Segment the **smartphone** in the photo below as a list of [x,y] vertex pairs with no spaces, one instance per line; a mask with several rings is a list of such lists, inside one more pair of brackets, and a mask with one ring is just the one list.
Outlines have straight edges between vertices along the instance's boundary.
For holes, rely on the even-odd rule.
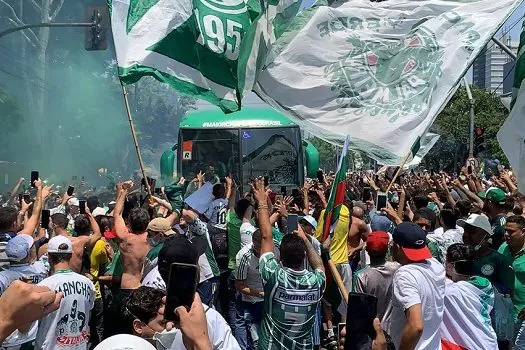
[[79,200],[79,213],[82,214],[86,214],[86,201],[84,200]]
[[67,191],[67,195],[70,196],[72,196],[74,192],[74,188],[75,190],[74,186],[69,186]]
[[386,207],[387,205],[387,197],[386,193],[384,193],[378,192],[377,195],[376,202],[377,206],[377,210],[380,210]]
[[281,203],[283,202],[284,196],[281,194],[277,194],[275,197],[275,201]]
[[371,187],[364,187],[363,190],[362,200],[365,202],[370,200],[371,198]]
[[155,194],[161,194],[161,188],[155,188],[154,191]]
[[298,215],[296,214],[288,214],[287,223],[288,233],[292,233],[298,229]]
[[472,166],[469,165],[467,168],[467,172],[469,175],[472,174]]
[[324,184],[324,174],[322,170],[318,170],[317,173],[317,178],[320,184]]
[[268,176],[264,176],[264,186],[267,187],[269,186],[269,178]]
[[345,339],[344,350],[350,350],[357,349],[359,344],[363,344],[363,337],[369,337],[368,341],[372,341],[375,337],[375,331],[373,327],[373,321],[377,316],[377,299],[375,296],[368,294],[351,292],[349,296],[347,308],[346,334]]
[[38,180],[39,178],[39,172],[37,171],[32,171],[31,174],[31,183],[30,181],[31,187],[35,187],[34,182]]
[[284,196],[286,196],[287,192],[287,190],[286,186],[281,186],[281,194]]
[[26,204],[30,204],[31,202],[31,198],[29,194],[25,194],[24,193],[23,198],[26,203]]
[[198,266],[192,264],[178,263],[171,263],[167,288],[167,294],[164,318],[171,321],[178,321],[178,317],[175,312],[175,309],[180,306],[184,306],[189,309],[193,302],[199,280]]
[[42,210],[41,217],[41,227],[45,229],[47,229],[49,228],[50,218],[50,210]]

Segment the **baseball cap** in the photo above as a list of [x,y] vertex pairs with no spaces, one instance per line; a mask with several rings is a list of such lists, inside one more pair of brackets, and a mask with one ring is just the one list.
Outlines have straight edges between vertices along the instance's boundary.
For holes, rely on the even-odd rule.
[[317,229],[317,225],[318,225],[317,221],[311,215],[307,215],[305,216],[299,217],[299,221],[305,221],[309,224],[315,229]]
[[92,212],[93,217],[102,216],[106,215],[107,211],[105,208],[97,207]]
[[411,222],[403,222],[394,229],[393,234],[393,241],[400,246],[407,259],[414,261],[419,261],[432,258],[432,254],[426,244],[426,232],[416,224]]
[[384,255],[388,252],[389,234],[384,231],[375,231],[370,233],[366,241],[366,249],[369,254],[374,255]]
[[392,222],[389,218],[383,215],[372,215],[371,218],[370,226],[372,231],[384,231],[391,232]]
[[19,262],[24,259],[29,255],[30,250],[34,243],[34,239],[30,235],[24,234],[18,234],[7,242],[5,249],[5,253],[10,261],[15,262]]
[[95,350],[119,350],[123,349],[136,350],[154,350],[155,348],[153,345],[144,339],[140,338],[140,337],[128,334],[119,334],[110,337],[106,339],[100,343],[95,347]]
[[70,206],[79,206],[79,202],[78,198],[73,197],[69,199],[67,203],[69,207]]
[[491,202],[503,205],[506,204],[507,196],[505,192],[499,188],[495,187],[490,187],[485,193],[485,197],[486,199],[491,201]]
[[476,214],[470,214],[468,218],[465,220],[461,219],[457,221],[457,225],[464,228],[467,224],[481,229],[485,231],[487,233],[492,236],[493,234],[492,228],[488,218],[482,215]]
[[156,218],[152,220],[151,220],[148,225],[147,230],[150,231],[162,233],[166,235],[174,235],[175,233],[171,227],[171,226],[168,220],[164,218]]
[[55,236],[49,240],[47,249],[48,253],[63,253],[68,254],[73,252],[73,250],[72,243],[70,239],[64,236]]

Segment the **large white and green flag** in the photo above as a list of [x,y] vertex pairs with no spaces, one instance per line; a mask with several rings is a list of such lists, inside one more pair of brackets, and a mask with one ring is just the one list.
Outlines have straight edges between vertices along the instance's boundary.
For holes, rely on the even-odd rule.
[[365,152],[382,164],[399,165],[409,151],[416,154],[418,141],[450,98],[467,69],[486,44],[519,4],[520,0],[394,0],[373,2],[367,0],[352,0],[331,6],[319,6],[299,14],[275,43],[263,64],[265,68],[257,76],[255,91],[266,102],[288,115],[303,128],[332,143],[342,144],[347,134],[352,141],[349,147]]
[[518,52],[516,61],[514,82],[512,96],[512,101],[510,105],[510,113],[497,135],[499,143],[515,173],[518,180],[518,188],[521,193],[525,193],[525,53],[525,20],[522,27]]
[[[111,16],[111,21],[120,78],[126,84],[132,84],[144,76],[151,76],[162,82],[166,83],[182,93],[206,100],[217,105],[225,112],[231,112],[239,109],[245,84],[243,79],[249,79],[252,86],[256,70],[251,68],[251,61],[264,56],[261,49],[278,38],[285,25],[297,13],[300,0],[113,0],[108,0]],[[243,50],[243,56],[240,80],[238,73],[238,66],[241,43],[245,42],[247,37],[247,48]],[[272,33],[268,38],[261,34]]]

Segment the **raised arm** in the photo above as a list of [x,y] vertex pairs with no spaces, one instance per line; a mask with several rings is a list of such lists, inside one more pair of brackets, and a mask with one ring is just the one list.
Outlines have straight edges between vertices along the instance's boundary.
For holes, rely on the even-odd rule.
[[10,198],[7,199],[7,203],[11,203],[14,199],[15,200],[17,194],[19,190],[21,185],[25,180],[24,178],[20,178],[17,182],[14,187],[11,191],[11,195]]
[[226,182],[226,191],[225,196],[228,200],[230,198],[232,191],[233,182],[231,177],[230,176],[226,176],[225,178]]
[[268,196],[264,184],[264,180],[261,178],[255,180],[252,185],[255,199],[258,205],[258,218],[259,228],[261,232],[262,239],[261,248],[261,255],[270,252],[274,252],[274,243],[273,238],[272,227],[270,221],[270,217],[269,208],[267,204]]
[[465,194],[470,201],[480,209],[482,209],[484,204],[482,200],[475,194],[469,190],[465,189],[458,180],[454,180],[453,184],[458,191]]
[[33,236],[34,232],[37,227],[39,223],[39,218],[41,213],[43,200],[42,197],[43,195],[42,180],[38,179],[34,183],[37,190],[35,200],[33,204],[32,214],[24,224],[24,228],[17,234],[27,234]]
[[90,247],[94,246],[95,243],[102,237],[100,229],[98,224],[92,214],[89,208],[86,205],[86,215],[90,223],[91,230],[93,234],[89,236],[89,240],[87,244]]
[[303,211],[304,215],[308,215],[309,213],[309,191],[311,187],[311,185],[305,182],[302,189],[303,193]]
[[130,234],[123,217],[122,214],[124,207],[124,203],[129,190],[132,186],[133,183],[130,181],[128,181],[123,183],[118,186],[118,197],[115,205],[114,212],[114,220],[115,230],[117,235],[120,239],[124,239]]
[[294,233],[304,241],[306,246],[306,252],[309,264],[315,270],[321,270],[324,274],[324,268],[322,260],[315,250],[315,249],[305,233],[302,229],[300,225],[298,225],[298,229]]

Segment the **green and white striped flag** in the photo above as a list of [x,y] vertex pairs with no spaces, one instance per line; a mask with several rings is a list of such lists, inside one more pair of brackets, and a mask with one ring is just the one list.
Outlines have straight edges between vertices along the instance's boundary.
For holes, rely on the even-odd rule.
[[[233,112],[240,108],[243,91],[249,91],[253,86],[257,72],[261,69],[268,47],[280,36],[288,22],[294,17],[299,8],[300,0],[108,0],[111,13],[112,32],[115,44],[119,76],[124,84],[132,84],[144,76],[151,76],[185,94],[206,100],[218,106],[225,112]],[[242,51],[242,60],[238,57]]]
[[514,82],[512,96],[511,109],[510,113],[505,122],[498,132],[497,137],[501,147],[508,159],[518,180],[518,188],[521,193],[525,193],[525,54],[525,20],[522,26],[522,31],[520,37],[520,42],[516,61]]
[[237,63],[241,42],[252,21],[260,11],[259,1],[251,0],[109,0],[113,36],[115,44],[119,76],[125,84],[132,84],[144,76],[151,76],[185,94],[206,100],[217,105],[226,113],[239,110],[241,97],[238,90]]

